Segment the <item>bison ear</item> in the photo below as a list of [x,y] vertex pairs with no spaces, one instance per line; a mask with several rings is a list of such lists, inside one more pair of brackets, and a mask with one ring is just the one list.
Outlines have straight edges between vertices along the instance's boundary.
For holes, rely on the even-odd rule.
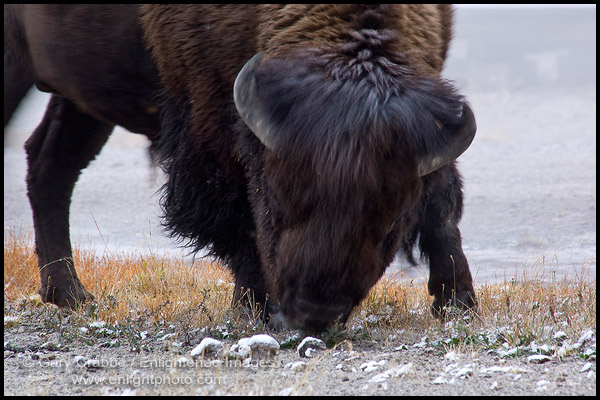
[[234,102],[238,112],[244,122],[263,144],[268,148],[273,150],[275,145],[275,139],[269,122],[268,113],[264,110],[257,92],[257,71],[263,56],[263,52],[259,52],[248,61],[246,63],[237,76],[234,85]]
[[469,146],[473,141],[476,131],[476,124],[474,115],[468,104],[463,103],[462,112],[456,123],[447,123],[438,126],[441,135],[448,140],[447,145],[440,148],[439,151],[430,151],[419,160],[418,167],[419,176],[424,176],[456,160]]

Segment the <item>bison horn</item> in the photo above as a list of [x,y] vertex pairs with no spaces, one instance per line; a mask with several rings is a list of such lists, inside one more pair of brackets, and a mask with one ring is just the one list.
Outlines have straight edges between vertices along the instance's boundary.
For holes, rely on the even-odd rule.
[[275,144],[275,138],[273,134],[265,112],[261,108],[261,103],[258,99],[257,90],[256,76],[255,72],[263,56],[264,52],[259,52],[246,63],[239,73],[234,83],[234,102],[238,112],[244,122],[263,144],[269,149],[273,149]]
[[[244,122],[261,142],[270,150],[275,150],[281,139],[277,134],[277,126],[270,111],[266,109],[265,101],[261,101],[261,91],[257,81],[260,75],[258,71],[264,52],[259,52],[246,63],[237,76],[234,85],[234,101],[238,112]],[[420,176],[426,175],[450,163],[460,156],[469,146],[474,138],[476,127],[475,119],[472,111],[466,103],[462,103],[462,109],[457,121],[441,124],[439,129],[442,137],[447,141],[445,146],[440,146],[440,150],[427,152],[418,163],[418,172]]]
[[418,167],[419,176],[424,176],[456,160],[470,145],[474,138],[476,130],[476,124],[474,114],[467,104],[463,103],[462,113],[458,122],[454,124],[446,124],[441,129],[441,134],[450,139],[450,143],[448,147],[444,147],[442,151],[438,152],[432,152],[424,156],[420,161]]

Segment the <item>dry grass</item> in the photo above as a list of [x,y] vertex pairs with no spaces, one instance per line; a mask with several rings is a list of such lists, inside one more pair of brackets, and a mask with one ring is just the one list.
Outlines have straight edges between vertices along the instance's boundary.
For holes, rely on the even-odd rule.
[[[402,283],[390,276],[381,280],[371,291],[368,297],[354,312],[347,325],[347,333],[338,337],[338,342],[348,339],[359,341],[365,338],[386,341],[395,339],[398,332],[417,341],[425,334],[439,333],[447,339],[441,344],[444,348],[467,351],[500,346],[509,347],[526,345],[533,341],[537,343],[556,343],[555,334],[561,330],[575,341],[584,331],[596,328],[596,279],[580,275],[574,279],[553,279],[549,282],[515,279],[499,284],[482,285],[476,288],[479,304],[479,314],[467,322],[459,316],[450,323],[441,324],[430,315],[429,306],[431,299],[424,284]],[[111,326],[136,327],[136,335],[143,331],[176,332],[186,343],[197,331],[219,333],[223,337],[238,337],[248,329],[248,319],[240,319],[230,305],[233,289],[232,277],[226,268],[215,262],[198,262],[191,266],[184,261],[142,255],[96,257],[91,253],[76,248],[74,256],[79,276],[83,283],[96,297],[95,305],[76,311],[80,326],[87,326],[94,321],[103,321]],[[51,309],[56,307],[39,304],[39,295],[36,300],[39,278],[36,256],[31,245],[31,237],[5,231],[4,250],[5,317],[7,313],[6,303],[17,303],[23,299],[36,306]],[[14,314],[15,310],[11,309],[7,314]],[[78,320],[71,318],[71,324]]]
[[[95,302],[75,311],[81,327],[98,320],[113,325],[134,327],[140,332],[152,327],[172,326],[183,331],[184,336],[195,327],[216,326],[227,319],[230,311],[233,288],[232,277],[228,270],[217,262],[201,261],[190,265],[183,260],[162,258],[155,255],[105,255],[99,258],[90,252],[74,248],[74,260],[78,274],[85,287],[95,295]],[[4,248],[4,290],[5,302],[16,303],[25,301],[37,306],[54,309],[52,305],[42,305],[37,291],[40,284],[37,256],[31,244],[31,237],[5,231]]]

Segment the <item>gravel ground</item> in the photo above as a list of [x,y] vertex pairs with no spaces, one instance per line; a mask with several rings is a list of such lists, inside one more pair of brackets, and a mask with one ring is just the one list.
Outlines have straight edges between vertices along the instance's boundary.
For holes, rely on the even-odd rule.
[[[193,358],[190,351],[207,335],[197,329],[189,346],[178,342],[175,335],[163,334],[152,336],[141,333],[142,351],[136,352],[138,344],[125,343],[116,348],[112,327],[91,323],[84,331],[95,335],[80,335],[69,329],[69,315],[63,315],[55,323],[47,318],[21,318],[18,322],[5,320],[4,343],[4,395],[294,395],[553,395],[596,395],[595,334],[590,330],[585,339],[579,339],[590,357],[572,354],[561,358],[542,355],[543,351],[527,348],[515,356],[508,350],[463,345],[453,349],[443,344],[450,341],[443,334],[424,337],[422,332],[405,330],[384,341],[370,340],[346,341],[325,350],[315,350],[309,358],[300,356],[296,350],[299,337],[286,346],[295,332],[270,333],[283,347],[274,356],[256,355],[245,361],[216,362],[213,357]],[[224,339],[225,350],[237,342],[232,339]]]

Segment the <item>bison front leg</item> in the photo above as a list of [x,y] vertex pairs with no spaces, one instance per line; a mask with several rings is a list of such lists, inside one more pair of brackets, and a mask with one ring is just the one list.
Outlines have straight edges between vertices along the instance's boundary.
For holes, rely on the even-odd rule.
[[260,267],[260,261],[257,253],[249,244],[250,249],[233,257],[229,264],[234,274],[235,280],[235,286],[233,295],[232,304],[235,307],[241,306],[243,310],[247,310],[251,317],[257,317],[267,322],[271,316],[277,312],[277,308],[269,298],[266,287],[266,283]]
[[75,105],[62,97],[52,96],[43,119],[25,145],[28,164],[27,185],[29,197],[33,213],[36,249],[41,281],[40,294],[44,302],[50,302],[62,307],[74,307],[81,303],[94,298],[80,282],[74,267],[69,230],[69,210],[72,192],[81,170],[96,156],[110,135],[113,127],[80,112]]
[[445,313],[445,307],[451,305],[467,310],[476,308],[476,299],[473,286],[473,281],[466,258],[463,252],[460,232],[457,225],[460,219],[462,210],[462,185],[460,177],[454,165],[450,165],[424,178],[424,205],[419,223],[420,249],[429,261],[430,275],[428,286],[429,293],[434,296],[432,311],[434,315],[443,317]]

